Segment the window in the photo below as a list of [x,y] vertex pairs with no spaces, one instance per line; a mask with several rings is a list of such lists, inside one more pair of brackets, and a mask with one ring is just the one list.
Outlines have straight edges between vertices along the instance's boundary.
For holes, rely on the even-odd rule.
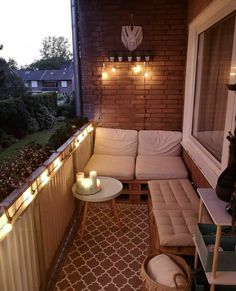
[[38,82],[36,81],[31,81],[31,87],[34,88],[38,87]]
[[236,104],[236,100],[234,92],[228,90],[226,84],[231,83],[235,83],[236,63],[236,23],[235,0],[222,1],[220,0],[215,0],[200,14],[193,21],[189,26],[188,49],[185,88],[184,120],[183,123],[183,138],[182,145],[191,157],[212,186],[215,187],[220,173],[227,167],[229,149],[228,148],[229,144],[226,138],[228,131],[234,131],[235,126]]
[[67,86],[67,81],[61,81],[61,87],[66,88]]
[[229,83],[231,69],[231,65],[233,45],[235,22],[235,15],[231,15],[200,34],[198,37],[198,43],[197,60],[195,84],[194,109],[192,134],[217,160],[221,161],[224,137],[225,119],[226,115],[228,92],[226,85]]

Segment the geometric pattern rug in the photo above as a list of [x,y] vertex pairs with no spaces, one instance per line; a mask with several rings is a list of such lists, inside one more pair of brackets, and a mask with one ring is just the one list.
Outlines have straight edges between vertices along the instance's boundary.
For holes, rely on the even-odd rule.
[[141,290],[140,269],[142,263],[148,252],[149,244],[149,234],[148,213],[147,204],[143,203],[132,204],[123,202],[117,204],[120,219],[122,226],[123,233],[120,232],[115,218],[112,214],[109,203],[91,203],[89,208],[84,237],[82,240],[80,237],[80,231],[79,229],[72,242],[70,243],[63,259],[56,272],[52,290],[57,291],[61,290],[74,291],[90,290],[93,291],[103,290],[110,291],[136,291]]

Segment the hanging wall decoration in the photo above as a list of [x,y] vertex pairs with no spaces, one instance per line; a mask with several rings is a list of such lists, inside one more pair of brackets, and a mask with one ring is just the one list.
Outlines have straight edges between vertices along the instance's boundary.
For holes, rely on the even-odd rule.
[[133,16],[131,13],[131,25],[129,26],[122,26],[121,37],[122,42],[126,48],[127,48],[131,51],[135,50],[141,43],[143,39],[142,27],[140,26],[135,26],[133,23]]

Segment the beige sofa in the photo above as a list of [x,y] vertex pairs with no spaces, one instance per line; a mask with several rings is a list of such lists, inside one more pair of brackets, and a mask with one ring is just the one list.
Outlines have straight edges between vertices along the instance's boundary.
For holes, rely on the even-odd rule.
[[174,179],[185,178],[189,175],[181,157],[181,146],[180,144],[182,136],[180,132],[144,130],[139,131],[131,130],[104,128],[96,128],[95,137],[94,152],[84,169],[85,173],[95,169],[99,175],[110,176],[118,179],[123,182],[138,183],[141,181],[147,182],[148,180],[155,179]]

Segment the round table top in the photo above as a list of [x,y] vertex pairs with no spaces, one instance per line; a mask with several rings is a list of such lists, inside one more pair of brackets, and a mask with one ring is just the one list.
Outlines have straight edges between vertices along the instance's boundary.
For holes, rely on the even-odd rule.
[[119,195],[122,190],[123,186],[121,182],[119,180],[109,177],[104,177],[100,176],[98,177],[101,183],[101,190],[98,192],[94,194],[81,194],[76,191],[76,182],[73,186],[72,189],[74,197],[80,200],[90,202],[102,202],[114,199],[115,198]]

